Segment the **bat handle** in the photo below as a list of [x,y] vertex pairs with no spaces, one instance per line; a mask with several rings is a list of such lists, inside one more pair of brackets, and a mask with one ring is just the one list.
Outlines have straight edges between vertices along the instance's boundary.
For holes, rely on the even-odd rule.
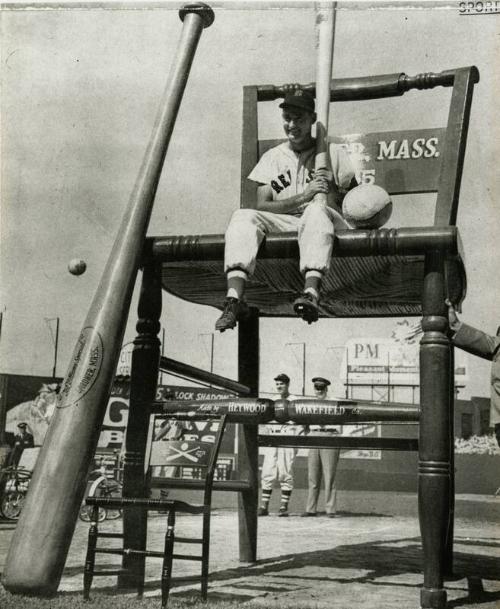
[[198,14],[202,19],[204,28],[208,27],[214,22],[215,16],[212,8],[208,5],[201,2],[184,5],[179,11],[179,17],[183,23],[185,18],[188,14],[193,13]]

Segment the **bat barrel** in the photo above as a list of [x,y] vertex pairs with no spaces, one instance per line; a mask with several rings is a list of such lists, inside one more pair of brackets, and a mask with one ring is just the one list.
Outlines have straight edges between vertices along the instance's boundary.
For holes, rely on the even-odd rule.
[[104,272],[76,344],[59,396],[59,402],[37,462],[24,507],[10,546],[3,575],[3,585],[12,593],[51,597],[57,590],[85,491],[87,474],[94,454],[112,385],[152,207],[164,160],[191,65],[202,30],[213,22],[213,12],[207,5],[187,5],[180,12],[183,28],[176,55],[172,63],[168,82],[141,169]]
[[411,405],[370,403],[360,401],[301,399],[292,402],[285,400],[275,401],[275,417],[278,422],[284,423],[290,421],[303,424],[336,424],[352,422],[376,422],[383,421],[418,422],[420,417],[420,407]]
[[160,360],[160,370],[186,376],[196,380],[213,384],[238,394],[245,395],[251,394],[250,388],[243,384],[238,382],[221,376],[189,365],[166,357],[162,356]]
[[249,424],[260,424],[272,421],[274,417],[274,406],[272,400],[261,398],[237,398],[233,399],[211,400],[199,400],[165,401],[155,403],[155,411],[175,418],[187,420],[199,420],[208,417],[221,416],[226,415],[228,422],[234,423],[239,422]]

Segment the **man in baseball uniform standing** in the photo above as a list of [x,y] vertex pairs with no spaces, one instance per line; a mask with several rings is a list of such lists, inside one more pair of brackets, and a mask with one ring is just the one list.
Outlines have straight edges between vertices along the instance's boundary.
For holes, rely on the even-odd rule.
[[[293,474],[293,466],[297,449],[289,447],[266,447],[261,476],[261,486],[262,490],[261,505],[258,512],[258,516],[267,516],[274,483],[278,483],[281,490],[279,517],[288,517],[288,506],[294,485]],[[291,401],[298,398],[289,393],[290,378],[285,374],[281,373],[274,378],[276,389],[282,399]],[[304,432],[304,427],[293,424],[286,424],[282,425],[266,425],[266,432],[270,434],[283,434],[298,435]]]
[[[323,475],[325,487],[325,507],[327,517],[336,518],[336,497],[337,491],[335,481],[336,472],[341,449],[310,448],[308,455],[308,496],[306,510],[301,516],[306,517],[313,517],[317,515],[317,507],[321,484],[321,479]],[[307,434],[311,436],[322,437],[331,437],[339,433],[339,427],[332,425],[309,425]],[[328,387],[331,383],[328,379],[321,377],[314,377],[312,381],[316,398],[322,400],[327,399]]]
[[[248,178],[258,184],[256,209],[238,209],[233,214],[225,235],[225,270],[227,278],[227,294],[222,314],[214,327],[221,332],[235,327],[238,320],[248,315],[248,307],[244,298],[246,282],[254,272],[258,248],[267,233],[297,232],[300,254],[300,269],[305,279],[304,290],[294,303],[295,312],[309,323],[318,320],[318,306],[322,277],[329,267],[332,252],[335,229],[351,228],[341,215],[342,200],[346,192],[356,185],[354,169],[344,148],[331,144],[329,148],[330,168],[314,171],[316,144],[312,134],[312,128],[316,120],[314,97],[305,90],[289,86],[289,90],[280,106],[283,125],[287,140],[263,154]],[[314,201],[315,194],[324,193],[328,198],[328,205]]]

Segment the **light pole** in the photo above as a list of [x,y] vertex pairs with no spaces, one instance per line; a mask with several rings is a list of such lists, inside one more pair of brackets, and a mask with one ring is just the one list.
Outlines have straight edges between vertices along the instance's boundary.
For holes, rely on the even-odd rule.
[[198,335],[200,337],[209,336],[211,337],[210,358],[210,372],[213,373],[214,355],[214,333],[203,333]]
[[[58,349],[59,333],[59,329],[60,317],[54,318],[44,318],[49,327],[50,332],[54,343],[54,360],[52,373],[52,377],[55,378],[56,376]],[[55,339],[52,334],[52,329],[50,325],[50,321],[56,321]]]
[[304,342],[292,342],[290,343],[286,343],[285,347],[286,346],[292,346],[301,345],[302,347],[302,395],[305,396],[305,389],[306,367],[306,343]]
[[[348,363],[347,359],[348,355],[348,352],[345,345],[339,345],[337,346],[330,346],[326,348],[326,351],[337,351],[341,350],[340,360],[340,364],[339,369],[341,368],[342,360],[345,351],[346,357],[346,370],[345,393],[345,397],[348,398],[349,383],[348,382]],[[340,372],[337,372],[336,377],[337,375],[340,381]]]

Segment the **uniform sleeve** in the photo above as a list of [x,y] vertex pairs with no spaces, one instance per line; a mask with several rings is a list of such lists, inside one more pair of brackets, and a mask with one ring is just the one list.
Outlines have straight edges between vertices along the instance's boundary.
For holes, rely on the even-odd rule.
[[453,343],[458,347],[474,355],[491,361],[500,348],[500,338],[489,335],[462,322],[459,328],[453,338]]
[[355,169],[345,148],[332,143],[329,148],[331,164],[332,169],[335,182],[342,189],[347,189],[355,175]]
[[254,168],[248,176],[249,180],[262,184],[270,184],[276,172],[274,169],[274,157],[272,149],[264,153]]

